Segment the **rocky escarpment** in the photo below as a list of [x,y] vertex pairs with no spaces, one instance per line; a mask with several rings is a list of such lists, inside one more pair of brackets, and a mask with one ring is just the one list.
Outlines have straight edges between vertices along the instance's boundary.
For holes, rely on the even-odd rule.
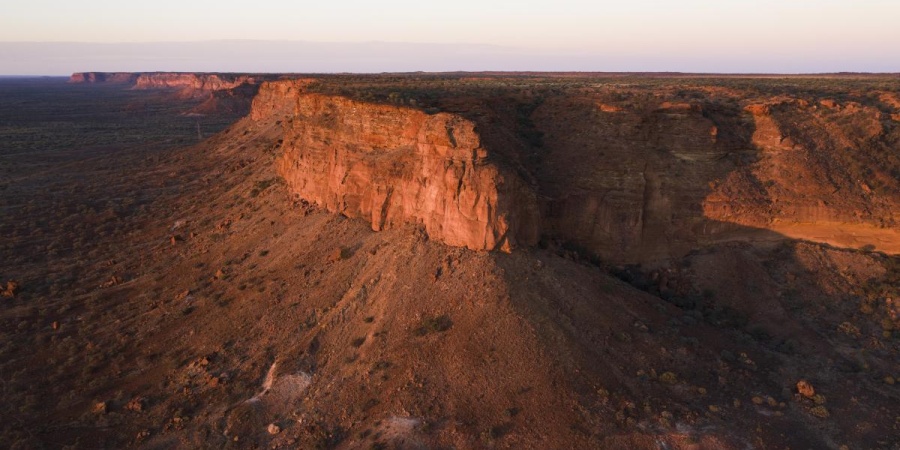
[[548,199],[545,232],[559,240],[608,260],[623,262],[640,262],[656,260],[686,253],[702,240],[736,228],[712,223],[705,218],[700,207],[709,182],[727,173],[735,166],[727,154],[741,151],[740,136],[728,136],[698,105],[654,99],[623,99],[614,103],[605,99],[586,97],[563,97],[544,102],[532,116],[536,126],[543,132],[544,158],[536,169],[543,193]]
[[491,161],[488,149],[484,148],[473,123],[457,115],[443,113],[430,115],[416,109],[360,102],[337,96],[304,93],[301,81],[265,83],[253,105],[252,119],[258,121],[284,118],[283,154],[278,163],[279,172],[298,196],[334,212],[365,219],[375,231],[411,222],[420,223],[430,237],[452,245],[478,250],[508,250],[518,245],[533,245],[538,239],[538,210],[534,193],[516,175]]
[[451,96],[437,103],[437,114],[394,104],[364,102],[340,95],[306,92],[315,79],[266,82],[255,99],[250,118],[255,121],[280,121],[284,135],[279,170],[298,196],[348,216],[365,218],[376,230],[407,222],[420,222],[434,239],[475,249],[507,248],[539,241],[567,246],[615,263],[652,263],[680,257],[701,246],[724,241],[768,241],[797,238],[847,247],[870,247],[893,253],[899,252],[900,166],[896,152],[900,129],[893,120],[893,95],[875,93],[883,104],[879,107],[851,101],[761,95],[752,92],[700,89],[689,94],[658,88],[651,93],[615,87],[605,92],[555,92],[551,95],[512,95],[504,98]]
[[889,252],[900,252],[900,235],[897,231],[900,207],[897,154],[898,129],[883,111],[854,102],[814,101],[797,98],[733,98],[721,98],[705,93],[690,101],[679,101],[663,89],[651,97],[626,91],[603,95],[561,96],[545,101],[530,118],[543,133],[544,156],[536,169],[542,195],[549,199],[544,220],[544,232],[612,261],[645,262],[680,256],[707,243],[730,240],[770,240],[791,237],[856,248],[870,246]]

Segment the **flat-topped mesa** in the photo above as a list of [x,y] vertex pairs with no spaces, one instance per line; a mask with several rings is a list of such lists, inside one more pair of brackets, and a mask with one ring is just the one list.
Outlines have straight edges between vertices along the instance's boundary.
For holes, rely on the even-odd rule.
[[85,83],[124,84],[130,85],[135,89],[176,89],[189,94],[206,94],[218,91],[224,91],[246,86],[252,86],[268,79],[274,79],[277,75],[224,74],[218,73],[149,72],[138,72],[134,73],[122,72],[81,72],[70,75],[69,83]]
[[257,122],[266,118],[289,116],[284,122],[283,153],[278,162],[278,170],[294,193],[302,198],[335,212],[368,220],[375,231],[410,222],[422,223],[429,237],[453,246],[462,246],[475,250],[509,250],[518,245],[531,245],[537,242],[539,215],[535,193],[513,173],[491,162],[473,123],[457,115],[441,113],[430,115],[416,109],[360,102],[341,97],[302,92],[303,82],[295,80],[262,84],[250,117]]
[[137,89],[149,89],[172,88],[189,89],[199,91],[215,91],[235,88],[244,84],[252,84],[257,83],[253,76],[245,75],[196,74],[193,73],[142,73],[136,78],[134,88]]
[[140,74],[127,72],[76,72],[71,75],[69,81],[71,83],[97,83],[120,84],[134,84]]

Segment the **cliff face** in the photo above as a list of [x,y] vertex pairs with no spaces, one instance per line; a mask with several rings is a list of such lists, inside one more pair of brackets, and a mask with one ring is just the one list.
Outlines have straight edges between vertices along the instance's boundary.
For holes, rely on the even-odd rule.
[[332,211],[365,219],[375,231],[409,222],[421,223],[430,237],[448,244],[478,250],[508,250],[517,245],[535,245],[538,237],[538,210],[534,194],[512,173],[492,163],[471,121],[452,114],[428,114],[414,109],[364,103],[340,97],[304,93],[299,82],[264,83],[253,107],[252,119],[259,121],[271,117],[272,112],[287,114],[291,119],[284,122],[283,154],[278,163],[278,171],[297,195]]
[[544,135],[544,158],[536,169],[543,195],[550,199],[543,231],[610,260],[638,262],[681,256],[700,245],[723,240],[771,240],[786,236],[853,247],[871,245],[888,252],[900,251],[900,235],[897,231],[900,207],[900,185],[896,179],[898,131],[887,114],[877,108],[857,103],[780,98],[721,99],[711,95],[689,102],[669,100],[664,90],[651,97],[626,93],[605,96],[559,97],[543,103],[531,117]]
[[693,249],[704,235],[725,231],[710,226],[698,206],[708,189],[707,182],[728,171],[730,162],[723,159],[735,145],[722,138],[716,124],[706,116],[698,105],[652,100],[610,102],[588,97],[580,98],[565,97],[546,102],[532,114],[536,125],[542,132],[546,154],[536,171],[543,191],[549,199],[545,231],[561,240],[613,261],[638,262],[663,258]]
[[[345,97],[304,92],[313,79],[263,83],[249,115],[254,122],[281,121],[284,151],[277,168],[298,196],[350,217],[363,217],[376,230],[407,222],[421,222],[430,236],[448,244],[478,249],[504,249],[536,243],[540,238],[581,249],[611,262],[651,262],[680,257],[706,244],[733,240],[766,241],[791,237],[856,248],[871,245],[882,251],[900,252],[900,194],[896,146],[900,141],[900,129],[893,124],[893,95],[881,95],[886,109],[855,103],[713,91],[694,94],[691,100],[662,89],[649,94],[624,90],[601,94],[569,93],[544,98],[523,117],[521,107],[493,99],[449,99],[443,109],[458,112],[431,114],[413,108],[356,101]],[[530,141],[522,138],[522,126],[531,126]]]
[[315,80],[309,79],[295,79],[263,83],[253,101],[250,113],[251,121],[261,121],[269,119],[289,119],[296,113],[298,100],[306,87]]

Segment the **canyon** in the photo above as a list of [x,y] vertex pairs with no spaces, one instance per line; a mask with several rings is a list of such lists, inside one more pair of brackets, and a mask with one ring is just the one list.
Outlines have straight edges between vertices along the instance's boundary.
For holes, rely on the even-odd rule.
[[0,80],[0,280],[6,288],[0,306],[0,446],[12,448],[627,448],[648,449],[831,448],[896,448],[900,408],[900,234],[900,79],[890,75],[751,76],[660,74],[501,73],[334,75],[135,73],[89,72],[58,80]]

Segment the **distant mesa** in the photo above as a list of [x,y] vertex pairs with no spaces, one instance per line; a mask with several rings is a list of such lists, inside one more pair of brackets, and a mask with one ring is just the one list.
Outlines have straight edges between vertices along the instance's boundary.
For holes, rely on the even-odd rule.
[[72,83],[98,83],[121,84],[134,84],[139,76],[141,74],[125,72],[79,72],[71,74],[69,82]]
[[204,73],[160,72],[129,73],[124,72],[80,72],[71,74],[69,82],[76,84],[101,84],[129,86],[136,90],[157,90],[171,92],[178,98],[192,98],[201,99],[204,101],[184,114],[193,116],[215,113],[246,114],[261,82],[281,78],[279,75],[267,74]]
[[243,86],[257,86],[261,81],[279,79],[280,75],[266,74],[203,73],[169,72],[140,72],[136,73],[118,72],[79,72],[71,74],[69,83],[89,83],[126,84],[130,85],[135,89],[178,89],[185,95],[205,95],[212,92],[239,88]]
[[214,91],[228,89],[232,89],[244,84],[257,84],[257,80],[253,76],[243,75],[194,74],[188,73],[144,73],[139,75],[134,82],[135,89],[157,89],[166,88],[189,89],[197,91]]

